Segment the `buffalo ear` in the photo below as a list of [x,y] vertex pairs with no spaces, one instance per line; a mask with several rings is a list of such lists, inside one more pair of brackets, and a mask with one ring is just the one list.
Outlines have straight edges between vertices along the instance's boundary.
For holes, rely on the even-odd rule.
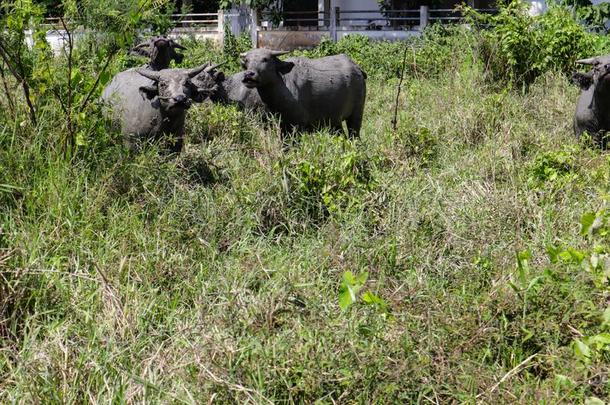
[[175,51],[173,51],[173,53],[172,57],[176,63],[180,64],[183,61],[184,55]]
[[290,72],[294,67],[295,66],[293,62],[287,62],[281,61],[280,60],[278,69],[277,69],[280,74],[284,75]]
[[593,83],[593,74],[592,72],[586,73],[577,72],[572,75],[572,81],[577,85],[583,90],[587,90]]
[[154,98],[154,97],[158,95],[158,87],[156,86],[140,86],[139,89],[140,93],[144,94],[149,100]]

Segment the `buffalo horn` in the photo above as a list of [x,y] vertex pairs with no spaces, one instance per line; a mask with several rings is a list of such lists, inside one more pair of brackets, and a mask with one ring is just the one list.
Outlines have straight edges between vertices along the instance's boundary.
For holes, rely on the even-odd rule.
[[289,51],[271,51],[272,56],[277,56],[275,57],[285,55],[289,53]]
[[144,42],[146,43],[141,43],[137,45],[132,48],[133,50],[137,50],[151,46],[149,42]]
[[159,72],[150,70],[148,69],[136,69],[136,72],[145,77],[151,80],[155,81],[159,81],[160,77],[160,76]]
[[172,40],[170,40],[171,45],[175,48],[183,50],[186,50],[187,48],[179,44]]
[[218,63],[218,64],[207,67],[203,70],[207,73],[208,73],[213,71],[219,67],[227,63],[228,62],[221,62],[223,63]]
[[203,71],[210,65],[209,63],[205,63],[205,64],[189,70],[187,72],[189,78],[192,78],[196,76]]
[[578,64],[589,65],[594,65],[598,63],[599,63],[596,56],[591,58],[578,60],[574,63]]

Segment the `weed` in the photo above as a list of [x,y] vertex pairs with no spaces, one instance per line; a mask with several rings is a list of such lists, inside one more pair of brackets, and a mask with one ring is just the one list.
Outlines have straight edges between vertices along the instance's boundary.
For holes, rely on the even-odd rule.
[[[579,29],[570,21],[544,23],[505,9],[498,18],[508,24],[487,31],[435,27],[409,44],[407,77],[399,101],[399,131],[389,131],[396,80],[404,43],[373,43],[357,36],[307,52],[309,56],[348,52],[369,72],[367,102],[361,137],[352,141],[324,130],[302,134],[291,146],[282,145],[278,123],[245,114],[231,107],[202,104],[189,110],[185,151],[178,157],[161,157],[154,145],[137,155],[126,151],[115,128],[96,116],[104,113],[92,104],[77,126],[80,141],[72,158],[64,159],[57,141],[67,135],[60,104],[32,81],[38,123],[32,124],[21,88],[9,81],[14,110],[0,112],[0,402],[199,402],[212,397],[216,402],[343,403],[608,402],[608,189],[610,162],[598,150],[579,146],[571,131],[571,119],[578,90],[560,73],[581,50],[575,39],[606,41]],[[191,41],[185,64],[224,60],[223,51],[203,42]],[[550,26],[558,29],[560,39],[540,54],[559,59],[543,62],[523,50],[542,30],[545,47],[550,44]],[[82,77],[73,83],[87,86],[100,59],[88,60],[76,51]],[[485,35],[492,45],[506,44],[505,53],[485,60],[477,41]],[[493,67],[502,84],[485,81],[491,64],[511,56],[517,62],[506,72]],[[112,74],[140,62],[120,52],[107,67]],[[234,64],[239,44],[226,44]],[[527,92],[516,81],[522,74],[529,78]],[[553,11],[546,19],[569,18],[564,12]],[[53,68],[65,73],[66,62],[60,57]]]

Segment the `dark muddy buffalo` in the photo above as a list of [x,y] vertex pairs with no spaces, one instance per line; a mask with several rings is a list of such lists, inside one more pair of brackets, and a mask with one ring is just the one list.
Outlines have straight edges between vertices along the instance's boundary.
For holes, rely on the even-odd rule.
[[182,148],[186,113],[193,101],[199,100],[201,96],[191,79],[212,66],[206,64],[192,69],[165,69],[156,71],[144,68],[132,69],[117,74],[103,92],[101,99],[111,107],[114,121],[119,123],[128,145],[132,150],[138,150],[143,144],[163,140],[170,152],[180,152]]
[[208,77],[200,76],[198,86],[202,86],[202,91],[217,86],[211,96],[212,100],[237,103],[244,108],[257,109],[279,114],[283,132],[294,129],[309,130],[326,125],[338,131],[343,131],[342,123],[346,120],[349,136],[358,137],[360,132],[366,95],[366,74],[344,54],[317,59],[293,58],[283,61],[277,58],[286,52],[276,52],[264,49],[255,49],[241,55],[244,71],[232,76],[225,80],[216,80],[216,84]]
[[142,43],[132,48],[132,52],[139,55],[144,56],[150,59],[146,67],[151,70],[158,70],[167,69],[170,65],[171,61],[174,60],[178,63],[181,63],[183,59],[183,55],[176,50],[178,49],[183,50],[187,49],[180,45],[173,40],[165,37],[155,37],[147,41]]
[[249,89],[243,84],[244,72],[238,73],[225,78],[225,73],[215,70],[220,64],[209,71],[204,71],[193,79],[193,83],[200,89],[201,93],[209,97],[212,102],[216,103],[237,105],[242,110],[266,111],[265,105],[260,98],[256,89]]
[[610,129],[610,55],[590,58],[576,61],[577,64],[588,65],[592,66],[592,70],[586,73],[575,73],[572,78],[575,83],[581,87],[582,91],[578,99],[574,119],[574,131],[578,140],[584,132],[589,133],[596,145],[605,149],[607,146],[607,134]]
[[302,58],[290,58],[284,61],[277,58],[286,52],[276,52],[265,49],[255,49],[241,55],[244,69],[242,83],[249,89],[255,89],[268,110],[280,114],[283,130],[293,129],[308,130],[327,125],[338,131],[343,131],[342,122],[346,121],[349,137],[358,137],[360,132],[366,96],[366,74],[350,59],[343,54],[316,59]]

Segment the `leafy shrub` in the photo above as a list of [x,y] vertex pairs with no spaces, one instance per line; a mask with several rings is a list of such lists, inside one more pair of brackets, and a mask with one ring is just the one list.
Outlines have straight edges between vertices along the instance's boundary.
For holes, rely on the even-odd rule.
[[591,5],[576,7],[577,17],[581,20],[593,31],[607,33],[608,31],[606,24],[610,18],[610,4],[605,2],[594,5]]
[[241,70],[240,53],[246,52],[251,49],[251,40],[248,34],[244,33],[237,37],[231,33],[227,26],[223,47],[219,48],[214,42],[208,39],[203,41],[194,39],[181,39],[180,43],[188,49],[184,51],[185,57],[181,66],[186,67],[190,67],[208,62],[219,63],[225,63],[220,69],[227,74],[231,74]]
[[329,135],[314,142],[305,142],[302,149],[304,156],[293,156],[287,168],[288,178],[292,202],[304,211],[310,213],[313,217],[326,216],[326,214],[338,214],[362,207],[363,203],[362,194],[370,190],[374,184],[371,172],[371,162],[364,153],[356,148],[353,142],[342,137]]
[[434,160],[438,153],[438,140],[435,134],[433,134],[427,127],[419,127],[413,128],[409,126],[404,126],[400,125],[396,137],[403,149],[403,152],[406,158],[415,160],[419,166],[425,167],[430,165]]
[[561,183],[573,177],[576,173],[574,148],[565,148],[565,150],[542,153],[536,157],[529,171],[528,183],[535,187],[541,186],[545,183]]
[[467,42],[463,40],[463,35],[473,35],[460,27],[446,27],[439,25],[433,25],[425,31],[422,38],[415,37],[405,41],[375,41],[365,36],[357,34],[344,37],[336,43],[325,37],[318,46],[311,50],[295,51],[295,54],[312,58],[316,58],[340,54],[346,54],[358,64],[370,77],[386,79],[400,77],[405,51],[407,51],[407,56],[405,69],[406,74],[432,76],[449,69],[461,62],[466,53],[464,47]]
[[240,111],[237,106],[206,103],[203,106],[195,108],[193,113],[188,117],[190,118],[187,122],[187,129],[195,141],[207,140],[219,137],[229,137],[234,140],[241,142],[248,142],[252,139],[253,133],[250,124],[250,114]]
[[335,43],[325,36],[318,46],[310,50],[296,51],[294,54],[311,58],[317,58],[340,54],[346,54],[351,58],[371,77],[398,77],[402,63],[402,50],[405,45],[399,42],[388,42],[384,41],[378,42],[373,41],[369,38],[362,35],[348,35]]
[[528,14],[526,3],[516,0],[500,8],[498,15],[482,15],[466,7],[466,15],[471,23],[484,28],[479,31],[479,51],[492,81],[503,83],[509,82],[514,84],[529,83],[545,71],[556,70],[567,73],[573,69],[574,61],[580,58],[601,52],[607,41],[594,34],[588,33],[585,28],[574,19],[568,9],[558,6],[551,6],[546,14],[539,16],[532,16]]
[[287,230],[303,228],[312,223],[320,223],[331,217],[339,217],[362,210],[366,205],[368,193],[374,189],[376,184],[372,171],[374,162],[350,140],[326,132],[303,137],[300,145],[283,156],[274,166],[270,184],[259,185],[256,194],[255,203],[259,209],[258,215],[259,229],[263,232],[279,229]]

